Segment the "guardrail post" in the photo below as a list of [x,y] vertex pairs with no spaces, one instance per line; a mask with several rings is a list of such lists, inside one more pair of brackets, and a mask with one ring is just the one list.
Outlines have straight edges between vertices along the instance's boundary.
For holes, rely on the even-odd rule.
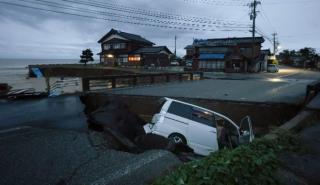
[[112,89],[116,88],[116,78],[111,78],[112,88]]
[[82,91],[85,92],[90,90],[89,79],[83,78],[82,79]]
[[155,82],[154,77],[152,74],[150,77],[150,83],[153,84],[154,84],[154,80]]

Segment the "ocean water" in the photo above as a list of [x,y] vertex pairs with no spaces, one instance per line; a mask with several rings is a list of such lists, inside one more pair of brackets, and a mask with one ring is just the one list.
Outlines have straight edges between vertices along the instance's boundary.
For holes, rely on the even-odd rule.
[[77,64],[79,60],[80,59],[0,59],[0,83],[7,83],[15,89],[33,88],[38,85],[35,84],[42,84],[44,79],[40,79],[28,78],[28,70],[27,66],[29,65],[36,64]]

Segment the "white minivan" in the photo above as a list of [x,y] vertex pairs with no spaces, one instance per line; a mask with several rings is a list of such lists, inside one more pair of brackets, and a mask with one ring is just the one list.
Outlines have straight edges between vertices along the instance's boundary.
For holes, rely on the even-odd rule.
[[176,143],[184,143],[194,150],[194,153],[201,155],[207,155],[218,150],[222,147],[234,147],[240,144],[251,142],[254,138],[250,117],[247,116],[241,120],[240,127],[227,117],[221,114],[195,105],[169,98],[161,98],[161,107],[160,112],[154,115],[151,122],[145,126],[146,133],[147,132],[163,136],[171,139]]
[[279,67],[278,69],[277,65],[273,64],[268,64],[267,68],[267,72],[274,73],[280,72],[279,71]]

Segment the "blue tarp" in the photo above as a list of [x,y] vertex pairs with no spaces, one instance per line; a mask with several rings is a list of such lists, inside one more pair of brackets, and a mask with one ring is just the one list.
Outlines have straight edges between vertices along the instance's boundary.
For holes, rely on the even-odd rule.
[[203,59],[201,60],[212,59],[224,59],[225,55],[223,54],[200,54],[200,60]]
[[37,78],[42,78],[43,76],[43,75],[40,69],[38,68],[31,68],[32,72],[34,73]]

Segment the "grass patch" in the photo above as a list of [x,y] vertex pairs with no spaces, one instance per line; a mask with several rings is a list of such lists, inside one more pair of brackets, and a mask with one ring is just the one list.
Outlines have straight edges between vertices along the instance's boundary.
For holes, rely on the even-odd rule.
[[250,185],[279,184],[275,177],[275,174],[280,164],[277,158],[277,155],[285,151],[300,151],[300,145],[297,137],[291,133],[283,131],[277,133],[278,137],[275,139],[270,139],[262,138],[256,139],[249,145],[243,145],[233,150],[227,149],[222,150],[200,160],[189,162],[168,173],[166,176],[158,178],[152,185],[182,185],[186,184],[195,185],[204,185],[208,184],[223,185]]

